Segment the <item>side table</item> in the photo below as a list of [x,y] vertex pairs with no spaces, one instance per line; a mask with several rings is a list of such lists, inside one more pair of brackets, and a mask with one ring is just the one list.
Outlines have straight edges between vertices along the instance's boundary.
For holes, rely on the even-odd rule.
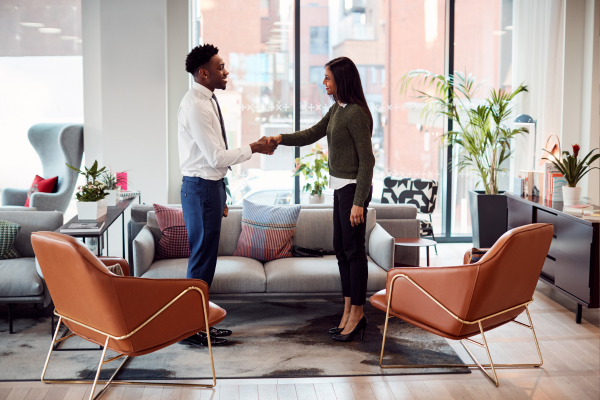
[[430,266],[429,249],[430,246],[434,246],[438,243],[436,241],[428,239],[416,238],[395,238],[395,246],[414,247],[426,247],[427,262],[427,266]]

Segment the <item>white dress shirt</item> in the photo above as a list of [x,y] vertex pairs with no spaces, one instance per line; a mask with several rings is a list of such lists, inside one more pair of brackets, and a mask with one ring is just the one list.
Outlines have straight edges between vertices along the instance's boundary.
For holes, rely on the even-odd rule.
[[[329,188],[335,190],[340,189],[349,184],[352,184],[357,183],[357,179],[347,179],[335,177],[331,175],[330,174],[329,181]],[[343,108],[347,107],[347,103],[337,103]]]
[[181,172],[184,176],[199,177],[209,180],[218,180],[225,177],[229,166],[241,163],[248,160],[253,156],[249,145],[240,148],[227,150],[223,138],[217,106],[212,98],[213,92],[200,84],[193,82],[192,86],[182,99],[178,112],[178,147]]

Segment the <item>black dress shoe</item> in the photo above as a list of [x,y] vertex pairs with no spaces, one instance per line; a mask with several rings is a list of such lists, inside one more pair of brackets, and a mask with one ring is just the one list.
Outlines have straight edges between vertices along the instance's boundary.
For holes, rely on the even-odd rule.
[[334,335],[334,334],[338,334],[342,332],[344,328],[340,328],[337,327],[329,329],[329,334]]
[[[198,333],[191,336],[180,341],[179,344],[190,345],[202,346],[207,347],[208,345],[208,340],[206,336],[202,333]],[[211,346],[219,346],[227,344],[228,340],[211,336]]]
[[[230,336],[232,333],[232,331],[227,329],[220,329],[212,327],[210,329],[210,336],[213,337],[219,337]],[[203,331],[202,334],[204,334]]]
[[333,339],[337,341],[348,342],[352,342],[356,334],[361,333],[361,341],[364,335],[364,331],[368,323],[368,320],[365,314],[351,332],[345,335],[341,334],[336,334],[332,336],[332,340]]

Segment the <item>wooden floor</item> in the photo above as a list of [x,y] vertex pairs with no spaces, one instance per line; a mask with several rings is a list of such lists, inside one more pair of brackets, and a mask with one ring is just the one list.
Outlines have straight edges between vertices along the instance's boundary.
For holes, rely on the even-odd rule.
[[[112,386],[103,397],[104,400],[247,400],[288,400],[355,400],[372,399],[385,400],[416,399],[573,399],[600,399],[600,334],[599,311],[584,309],[583,322],[579,325],[574,322],[575,304],[539,284],[534,296],[535,301],[530,308],[544,360],[543,368],[499,371],[500,387],[496,387],[477,369],[470,374],[452,375],[414,375],[370,377],[272,379],[222,379],[214,389],[186,389],[155,386]],[[486,334],[495,362],[502,363],[536,362],[535,346],[529,331],[512,323]],[[46,385],[40,382],[0,382],[0,400],[87,400],[91,390],[91,385]],[[469,246],[465,244],[440,244],[437,257],[431,248],[431,265],[462,265],[462,255]],[[466,362],[472,363],[459,343],[448,341]],[[518,320],[526,321],[521,315]]]

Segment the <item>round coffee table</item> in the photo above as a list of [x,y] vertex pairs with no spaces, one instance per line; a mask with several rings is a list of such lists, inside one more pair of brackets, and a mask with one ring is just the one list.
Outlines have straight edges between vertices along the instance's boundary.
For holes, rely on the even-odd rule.
[[412,247],[426,247],[427,262],[427,266],[430,266],[429,255],[429,246],[434,246],[438,243],[434,240],[419,238],[395,238],[395,246]]

